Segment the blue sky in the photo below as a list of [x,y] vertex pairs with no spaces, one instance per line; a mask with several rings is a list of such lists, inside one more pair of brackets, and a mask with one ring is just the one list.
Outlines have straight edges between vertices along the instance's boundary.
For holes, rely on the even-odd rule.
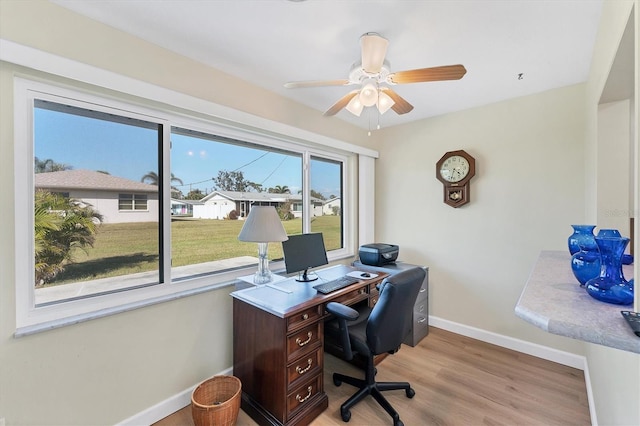
[[[157,159],[158,155],[156,130],[142,127],[75,115],[47,109],[35,108],[35,156],[42,160],[51,159],[57,163],[64,163],[76,169],[98,170],[137,181],[150,171],[158,172]],[[186,195],[190,189],[198,189],[209,193],[214,185],[211,179],[217,177],[219,170],[242,171],[245,179],[260,184],[265,188],[287,185],[293,194],[301,190],[301,158],[297,156],[217,142],[174,133],[172,137],[171,168],[173,174],[182,180],[185,185],[175,185]],[[339,167],[335,164],[316,160],[312,165],[312,188],[327,196],[340,194]]]

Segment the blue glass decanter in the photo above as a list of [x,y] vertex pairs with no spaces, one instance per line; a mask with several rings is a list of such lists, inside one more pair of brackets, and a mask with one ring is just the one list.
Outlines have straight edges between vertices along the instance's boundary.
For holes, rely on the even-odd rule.
[[589,295],[598,300],[609,303],[623,305],[627,305],[633,303],[634,297],[633,290],[633,283],[630,283],[624,278],[622,268],[622,256],[626,247],[629,242],[629,238],[623,237],[595,237],[596,243],[600,251],[601,259],[601,267],[599,276],[591,279],[586,282],[586,289]]
[[[621,235],[619,231],[615,229],[600,229],[598,233],[597,234],[598,237],[621,237]],[[633,263],[633,256],[630,254],[623,254],[622,257],[622,264],[624,265],[628,265]]]
[[600,229],[597,234],[598,237],[621,237],[621,235],[619,231],[615,229]]

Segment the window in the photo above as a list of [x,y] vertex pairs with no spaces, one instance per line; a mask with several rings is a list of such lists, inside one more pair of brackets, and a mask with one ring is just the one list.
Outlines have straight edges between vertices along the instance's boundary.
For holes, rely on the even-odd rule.
[[[16,144],[16,161],[25,167],[16,170],[16,228],[32,238],[16,240],[16,253],[23,253],[16,271],[18,328],[29,328],[66,318],[90,317],[106,310],[118,311],[183,292],[206,288],[251,272],[244,269],[257,265],[257,246],[236,240],[244,220],[254,205],[269,205],[277,209],[287,233],[323,232],[330,260],[353,253],[346,250],[345,224],[341,202],[345,199],[344,177],[352,156],[340,152],[308,147],[298,141],[269,136],[163,110],[147,108],[17,78],[16,137],[26,142]],[[273,243],[268,252],[273,262],[282,261],[282,245]]]
[[312,156],[310,162],[311,166],[310,177],[310,207],[313,212],[314,219],[311,223],[311,232],[322,232],[325,242],[325,247],[327,251],[339,249],[344,247],[342,204],[343,196],[343,162],[320,157]]
[[141,194],[119,194],[118,210],[147,210],[147,195]]
[[[293,210],[293,200],[301,198],[303,161],[302,153],[257,144],[173,126],[171,134],[172,146],[171,155],[172,201],[194,200],[192,215],[174,219],[171,224],[172,276],[188,277],[200,270],[203,263],[207,262],[211,271],[234,267],[256,265],[256,245],[237,241],[244,219],[254,205],[275,206],[288,234],[302,233],[303,211]],[[281,244],[272,244],[268,252],[270,259],[282,259]]]

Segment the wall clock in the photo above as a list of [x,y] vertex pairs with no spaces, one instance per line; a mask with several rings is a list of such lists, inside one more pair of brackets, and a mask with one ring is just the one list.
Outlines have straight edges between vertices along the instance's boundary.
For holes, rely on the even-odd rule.
[[470,201],[470,180],[475,174],[475,159],[463,150],[458,150],[445,153],[442,157],[436,164],[436,178],[443,183],[444,199],[444,203],[452,207],[456,208],[466,204]]

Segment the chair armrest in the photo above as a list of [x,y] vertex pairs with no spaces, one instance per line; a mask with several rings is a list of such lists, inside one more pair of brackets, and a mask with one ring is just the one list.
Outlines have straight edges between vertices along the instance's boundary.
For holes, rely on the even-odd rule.
[[358,318],[359,314],[356,310],[340,303],[334,302],[329,302],[326,306],[326,310],[330,313],[341,319],[352,321]]
[[340,345],[342,346],[344,359],[348,361],[353,359],[353,353],[351,345],[347,323],[347,320],[356,320],[359,316],[359,312],[345,305],[335,302],[329,302],[326,306],[327,312],[334,315],[337,319],[339,327],[340,341]]

